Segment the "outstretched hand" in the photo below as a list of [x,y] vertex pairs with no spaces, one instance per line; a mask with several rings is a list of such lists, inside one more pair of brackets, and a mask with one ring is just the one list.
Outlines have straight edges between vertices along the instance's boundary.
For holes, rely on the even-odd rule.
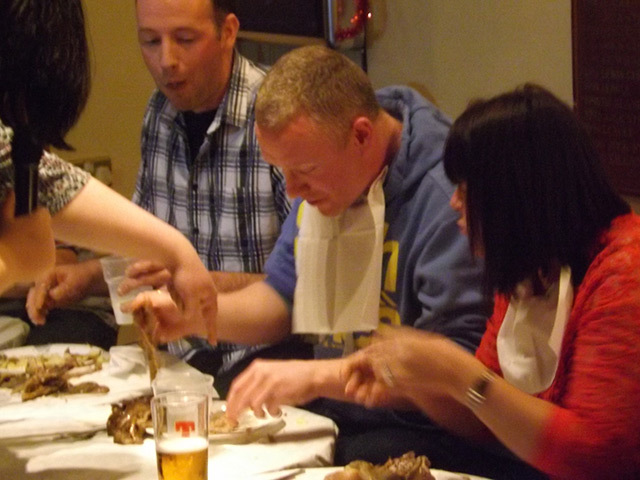
[[139,308],[145,308],[155,323],[148,331],[154,341],[162,343],[180,338],[187,335],[195,335],[205,337],[212,343],[216,342],[215,319],[217,312],[217,293],[212,279],[209,273],[199,261],[194,264],[179,264],[173,273],[159,262],[148,260],[140,260],[129,266],[126,271],[126,277],[118,286],[119,293],[124,294],[143,285],[149,285],[159,290],[139,294],[133,302],[123,307],[123,311],[132,311]]
[[145,323],[140,325],[148,334],[154,343],[164,343],[187,336],[193,335],[207,338],[209,334],[207,324],[186,316],[185,312],[181,309],[167,289],[158,289],[139,293],[133,301],[122,305],[123,312],[131,312],[141,309],[145,311],[144,319]]
[[[74,264],[58,265],[37,280],[27,293],[26,307],[28,315],[34,324],[41,325],[45,323],[48,312],[54,308],[61,308],[75,303],[86,297],[92,288],[98,265],[96,261],[88,261]],[[101,273],[97,273],[98,277],[101,278]]]
[[150,286],[153,288],[158,289],[162,287],[171,285],[172,281],[171,272],[161,263],[151,260],[138,260],[127,267],[125,277],[120,283],[118,287],[118,293],[123,295],[142,286]]
[[370,408],[387,406],[396,403],[400,397],[413,405],[424,402],[428,397],[439,397],[450,394],[454,387],[453,382],[455,366],[468,362],[475,362],[473,356],[445,337],[407,327],[382,329],[369,346],[346,358],[341,374],[345,387],[345,394],[354,401]]
[[329,377],[332,366],[327,362],[303,360],[274,360],[256,359],[232,383],[227,399],[227,417],[232,420],[236,420],[241,412],[246,408],[250,408],[258,418],[264,417],[265,411],[272,415],[279,415],[281,405],[299,405],[307,403],[320,396],[317,390],[317,379]]

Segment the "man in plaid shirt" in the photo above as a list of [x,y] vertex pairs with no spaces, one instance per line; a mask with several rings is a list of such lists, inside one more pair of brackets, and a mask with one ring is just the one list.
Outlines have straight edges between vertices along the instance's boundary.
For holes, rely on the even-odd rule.
[[[219,290],[230,290],[263,278],[262,267],[273,247],[290,207],[285,192],[284,179],[280,171],[262,160],[254,132],[253,106],[254,96],[266,72],[241,56],[234,48],[239,23],[228,0],[166,1],[160,0],[137,0],[138,35],[143,58],[158,87],[151,98],[144,118],[142,136],[142,159],[133,202],[176,227],[188,237],[213,275]],[[169,351],[216,377],[216,386],[223,395],[238,365],[245,365],[255,356],[288,356],[296,354],[296,348],[306,348],[295,341],[274,347],[263,346],[242,348],[236,345],[220,344],[215,350],[203,339],[192,337],[168,344]],[[223,359],[221,369],[216,370],[215,358]]]

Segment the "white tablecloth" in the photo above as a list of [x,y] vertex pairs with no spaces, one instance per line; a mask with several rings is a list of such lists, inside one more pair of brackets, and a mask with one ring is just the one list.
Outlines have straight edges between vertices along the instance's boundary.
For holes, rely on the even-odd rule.
[[[0,457],[0,480],[76,480],[152,480],[157,478],[154,439],[146,439],[142,445],[118,445],[102,430],[95,434],[96,428],[105,428],[110,409],[103,401],[81,400],[77,398],[68,402],[52,399],[44,399],[40,402],[20,404],[8,403],[0,404]],[[332,420],[297,408],[283,407],[284,428],[275,434],[252,443],[241,445],[216,444],[212,442],[209,449],[209,479],[226,480],[254,478],[257,473],[296,467],[324,467],[332,464],[337,428]],[[105,370],[100,379],[120,395],[125,384],[137,394],[142,389],[148,391],[148,372],[126,367],[128,355],[121,355],[124,366],[110,364],[118,375],[114,378]],[[33,436],[38,430],[49,435],[58,428],[70,433],[68,437],[54,439],[50,437]],[[16,438],[24,428],[33,435],[28,438]],[[185,364],[173,364],[170,369],[190,368]],[[134,363],[139,354],[133,352]],[[15,422],[9,419],[15,415]]]
[[[44,396],[22,403],[19,394],[11,394],[10,389],[0,389],[0,441],[15,437],[22,438],[31,435],[41,436],[59,433],[75,433],[96,431],[104,428],[106,420],[111,412],[111,404],[129,398],[151,393],[149,372],[141,349],[136,346],[112,347],[110,361],[99,371],[72,379],[73,382],[85,382],[92,381],[110,388],[108,394],[89,394],[58,396]],[[3,351],[9,356],[37,355],[43,353],[54,354],[62,354],[67,348],[73,353],[85,354],[99,348],[86,345],[54,344],[46,346],[28,346]],[[168,370],[175,372],[195,370],[185,363],[172,356],[162,353],[160,357]]]
[[[155,447],[153,439],[146,439],[142,445],[118,445],[102,430],[95,434],[96,428],[103,428],[111,408],[97,398],[88,398],[79,404],[77,399],[66,403],[47,398],[31,404],[0,403],[0,480],[153,480],[157,479]],[[275,434],[255,442],[242,445],[220,444],[211,443],[209,449],[209,480],[323,480],[328,473],[335,471],[340,467],[320,468],[332,465],[337,427],[332,420],[297,408],[283,407],[284,428]],[[95,379],[108,384],[116,398],[122,398],[128,389],[131,393],[149,392],[147,368],[140,369],[141,353],[128,347],[119,349],[109,365],[111,369],[97,374]],[[49,434],[59,428],[71,434],[65,438],[12,438],[11,425],[18,433],[23,429]],[[436,480],[483,480],[477,477],[432,470]],[[192,368],[175,360],[170,366],[171,370],[180,371]]]
[[[147,480],[157,478],[156,467],[155,446],[152,439],[148,439],[141,445],[117,445],[103,431],[88,439],[62,439],[51,441],[6,441],[0,445],[0,479],[58,480],[86,479],[91,480]],[[334,423],[329,419],[292,407],[283,407],[283,413],[287,426],[271,438],[244,445],[209,445],[209,478],[218,480],[249,479],[258,473],[293,467],[320,467],[332,464],[336,432]]]

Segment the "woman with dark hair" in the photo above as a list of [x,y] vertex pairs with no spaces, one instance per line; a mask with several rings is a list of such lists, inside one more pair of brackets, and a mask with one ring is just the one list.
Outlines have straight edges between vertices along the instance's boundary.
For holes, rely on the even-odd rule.
[[30,132],[34,140],[44,145],[64,149],[71,149],[64,139],[68,131],[77,121],[86,103],[90,88],[90,68],[89,55],[85,35],[83,11],[79,1],[36,2],[25,0],[4,0],[0,7],[0,119],[16,133],[24,129]]
[[[482,443],[497,440],[519,458],[553,478],[571,479],[640,478],[640,267],[640,219],[609,185],[592,144],[571,110],[544,88],[528,84],[511,92],[470,105],[450,129],[444,159],[447,176],[458,186],[450,204],[460,214],[459,227],[469,234],[471,249],[486,262],[485,286],[488,293],[494,294],[495,309],[475,358],[446,339],[435,335],[397,330],[385,334],[369,348],[354,355],[344,374],[347,394],[370,407],[408,402],[454,433]],[[487,463],[500,458],[487,455]]]
[[[56,239],[75,245],[122,255],[156,260],[166,265],[173,274],[173,284],[190,315],[200,317],[215,307],[213,282],[192,246],[182,234],[105,186],[86,173],[45,150],[51,146],[69,150],[64,137],[77,120],[86,102],[90,83],[89,59],[85,34],[83,8],[80,0],[3,0],[0,4],[0,201],[5,203],[0,231],[0,292],[17,282],[32,281],[52,266],[54,245],[51,236],[51,228]],[[26,164],[37,164],[38,204],[48,210],[38,209],[32,214],[15,217],[12,211],[14,176]],[[215,333],[211,333],[211,340],[215,341]]]
[[44,153],[38,166],[39,202],[49,210],[40,209],[31,215],[14,217],[14,193],[5,201],[14,184],[14,178],[32,163],[38,164],[43,146],[71,149],[64,139],[69,129],[75,124],[87,100],[90,85],[89,58],[84,32],[83,10],[77,2],[41,2],[5,1],[0,4],[0,156],[0,201],[4,203],[2,225],[5,234],[0,242],[4,270],[1,277],[3,289],[16,282],[27,282],[51,267],[54,260],[52,232],[48,213],[56,214],[89,180],[89,175],[63,162],[53,155]]

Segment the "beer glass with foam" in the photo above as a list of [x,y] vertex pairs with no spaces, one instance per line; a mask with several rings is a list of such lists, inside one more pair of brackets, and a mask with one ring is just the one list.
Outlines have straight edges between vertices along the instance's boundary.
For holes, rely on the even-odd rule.
[[209,400],[207,395],[194,392],[180,391],[157,394],[151,401],[157,459],[158,480],[207,480],[208,472],[208,412]]

